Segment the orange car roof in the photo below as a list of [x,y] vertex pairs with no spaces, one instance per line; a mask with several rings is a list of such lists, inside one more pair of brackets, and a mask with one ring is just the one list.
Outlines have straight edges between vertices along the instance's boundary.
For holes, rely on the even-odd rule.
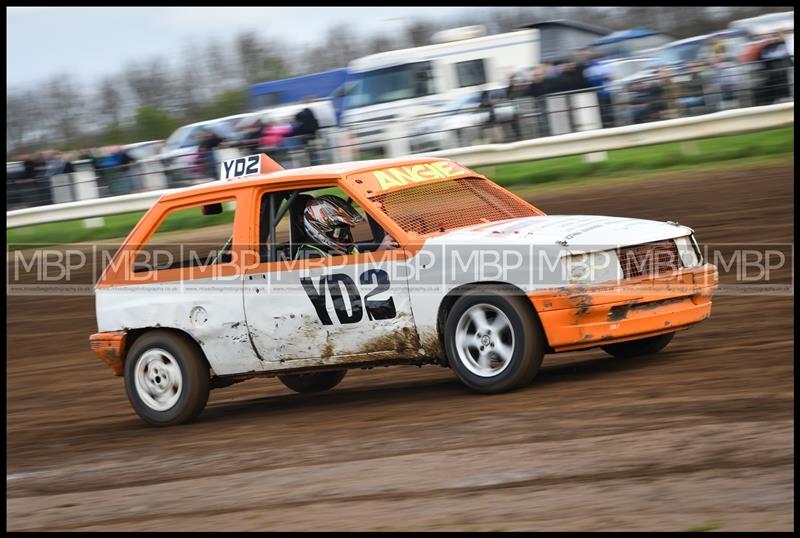
[[[347,177],[372,171],[393,169],[431,163],[442,163],[461,171],[459,174],[468,173],[478,175],[449,159],[434,157],[424,157],[414,158],[405,157],[401,158],[356,161],[283,170],[242,179],[230,181],[214,181],[198,185],[187,187],[175,192],[171,192],[162,196],[161,201],[172,201],[187,197],[210,193],[214,193],[253,187],[262,185],[296,183],[306,181],[310,182],[322,179],[343,179]],[[359,186],[353,185],[353,187],[362,190]]]

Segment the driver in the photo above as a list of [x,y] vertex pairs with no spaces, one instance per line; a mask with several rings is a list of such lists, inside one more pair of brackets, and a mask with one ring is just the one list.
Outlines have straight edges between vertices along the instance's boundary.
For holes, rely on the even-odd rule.
[[[299,259],[320,256],[355,254],[359,252],[354,241],[351,226],[364,222],[364,218],[356,211],[350,203],[335,195],[324,195],[308,201],[303,214],[304,227],[307,239],[313,243],[306,242],[299,246],[295,259]],[[397,243],[387,232],[377,250],[385,250],[399,247]]]

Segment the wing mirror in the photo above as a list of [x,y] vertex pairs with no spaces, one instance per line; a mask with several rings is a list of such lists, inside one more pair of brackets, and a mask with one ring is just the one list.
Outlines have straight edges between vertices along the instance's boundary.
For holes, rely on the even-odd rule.
[[223,211],[222,203],[215,203],[203,205],[201,211],[203,215],[214,215],[221,214]]

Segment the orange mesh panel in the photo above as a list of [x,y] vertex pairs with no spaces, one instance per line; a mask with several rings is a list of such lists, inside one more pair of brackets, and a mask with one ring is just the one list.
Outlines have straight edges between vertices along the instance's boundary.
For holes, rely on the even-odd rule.
[[677,247],[673,239],[649,243],[619,249],[618,255],[623,273],[623,278],[628,278],[674,272],[681,267],[681,263]]
[[405,231],[423,235],[472,225],[521,217],[539,216],[543,213],[487,180],[480,178],[462,178],[449,181],[424,184],[373,196],[370,199],[388,216],[400,225]]

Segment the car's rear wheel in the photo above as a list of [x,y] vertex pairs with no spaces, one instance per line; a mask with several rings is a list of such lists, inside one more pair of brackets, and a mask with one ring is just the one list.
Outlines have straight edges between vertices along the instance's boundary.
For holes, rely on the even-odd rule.
[[471,389],[484,393],[498,393],[528,385],[536,375],[544,355],[544,335],[538,319],[526,299],[520,296],[485,290],[476,289],[468,292],[456,301],[449,313],[445,325],[445,347],[449,363],[462,382]]
[[618,358],[631,358],[659,352],[670,343],[675,333],[671,332],[651,337],[613,344],[606,345],[600,347],[605,351],[611,355]]
[[187,340],[170,331],[156,330],[139,337],[133,344],[127,356],[124,374],[126,392],[134,410],[146,422],[155,426],[169,426],[188,422],[197,417],[207,403],[210,387],[209,367],[201,352]]
[[281,382],[288,388],[299,393],[303,393],[320,392],[330,390],[340,383],[347,373],[346,369],[341,370],[281,375],[277,376]]

